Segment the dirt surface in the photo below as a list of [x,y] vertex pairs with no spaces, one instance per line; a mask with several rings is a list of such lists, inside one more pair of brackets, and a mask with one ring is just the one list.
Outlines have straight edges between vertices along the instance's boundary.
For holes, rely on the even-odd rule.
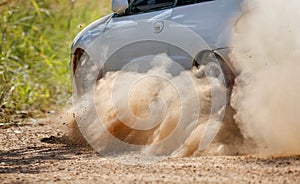
[[[1,146],[0,157],[0,183],[300,183],[300,156],[284,157],[240,156],[204,156],[196,158],[168,158],[150,165],[139,164],[135,165],[126,165],[116,161],[115,157],[104,157],[87,148],[76,147],[68,145],[63,141],[64,131],[59,124],[42,122],[37,122],[21,127],[14,127],[6,129],[0,129],[0,142]],[[120,155],[119,159],[126,159],[127,157]]]

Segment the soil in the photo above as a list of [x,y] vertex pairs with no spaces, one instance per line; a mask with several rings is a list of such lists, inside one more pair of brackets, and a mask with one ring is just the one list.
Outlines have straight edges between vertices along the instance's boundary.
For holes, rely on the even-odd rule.
[[[12,127],[5,129],[0,129],[0,143],[1,147],[0,156],[0,183],[300,183],[300,156],[291,156],[287,157],[273,156],[243,155],[245,156],[203,156],[195,158],[174,158],[168,157],[161,161],[150,164],[132,164],[134,165],[123,164],[117,161],[114,156],[102,156],[94,151],[86,147],[70,145],[66,142],[65,131],[60,123],[46,122],[34,122],[21,127]],[[118,159],[127,159],[128,155],[120,155]],[[143,155],[137,155],[139,158]]]

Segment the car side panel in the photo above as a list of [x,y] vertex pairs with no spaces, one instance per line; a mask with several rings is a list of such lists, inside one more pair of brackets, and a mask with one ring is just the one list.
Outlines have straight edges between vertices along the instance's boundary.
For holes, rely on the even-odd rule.
[[[95,58],[101,58],[101,62],[105,62],[104,66],[106,71],[116,70],[120,70],[123,66],[127,64],[132,60],[138,57],[149,55],[155,55],[168,52],[168,45],[158,40],[163,40],[162,34],[158,34],[154,32],[154,23],[161,21],[169,20],[172,14],[172,9],[165,9],[167,10],[156,11],[149,13],[144,13],[130,16],[116,17],[111,20],[107,26],[104,33],[98,41],[96,40],[93,47],[103,51],[102,56],[98,55],[100,53],[98,51],[92,53],[96,56]],[[101,45],[101,48],[98,46]],[[150,43],[151,41],[152,45]]]
[[211,1],[194,4],[190,5],[182,6],[174,8],[172,18],[171,20],[186,27],[190,29],[201,37],[208,44],[211,49],[214,49],[222,47],[229,47],[230,33],[232,29],[235,18],[240,12],[240,5],[242,2],[242,0],[214,0],[216,1]]

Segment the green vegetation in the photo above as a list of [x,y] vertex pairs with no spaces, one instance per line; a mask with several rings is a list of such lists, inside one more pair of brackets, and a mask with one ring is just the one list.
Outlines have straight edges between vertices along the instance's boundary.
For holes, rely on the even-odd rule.
[[69,71],[70,47],[72,40],[81,29],[91,22],[110,12],[110,1],[104,0],[54,0],[50,1],[44,0],[0,0],[0,101],[0,123],[3,125],[19,122],[22,118],[35,117],[40,117],[47,111],[60,108],[64,106],[71,96],[71,81]]

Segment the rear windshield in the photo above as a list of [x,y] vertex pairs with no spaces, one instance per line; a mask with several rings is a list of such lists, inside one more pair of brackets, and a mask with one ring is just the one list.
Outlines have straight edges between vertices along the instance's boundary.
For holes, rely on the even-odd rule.
[[212,1],[214,0],[178,0],[177,5],[178,6],[188,5],[191,4],[200,3],[205,2]]

